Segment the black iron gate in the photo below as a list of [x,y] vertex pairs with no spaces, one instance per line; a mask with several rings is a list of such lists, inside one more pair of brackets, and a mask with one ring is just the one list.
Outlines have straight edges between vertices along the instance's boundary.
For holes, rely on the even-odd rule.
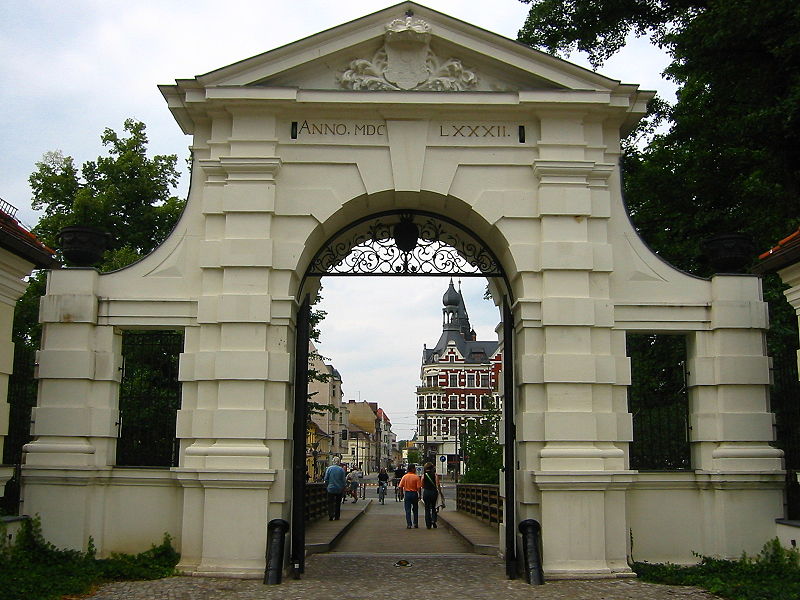
[[628,389],[629,410],[633,420],[633,440],[630,445],[630,465],[632,469],[661,471],[686,470],[691,469],[689,431],[689,409],[686,379],[686,340],[684,335],[652,334],[628,334],[626,340],[628,355],[631,361],[631,384]]
[[120,419],[117,446],[116,464],[122,466],[177,466],[178,456],[177,440],[175,434],[177,410],[180,406],[181,387],[178,378],[178,357],[183,348],[183,333],[178,331],[124,331],[122,344],[123,372],[119,399]]
[[797,476],[800,471],[800,385],[795,354],[788,352],[773,359],[772,384],[770,391],[771,410],[775,413],[776,444],[784,453],[784,461],[786,472],[786,519],[800,520],[800,485],[797,481]]
[[11,479],[6,483],[5,494],[0,500],[0,514],[16,515],[19,511],[20,501],[22,447],[31,440],[31,428],[32,408],[36,405],[37,391],[37,382],[34,377],[36,350],[17,343],[14,353],[13,373],[9,378],[7,400],[9,404],[9,429],[4,445],[2,463],[13,467],[14,471]]

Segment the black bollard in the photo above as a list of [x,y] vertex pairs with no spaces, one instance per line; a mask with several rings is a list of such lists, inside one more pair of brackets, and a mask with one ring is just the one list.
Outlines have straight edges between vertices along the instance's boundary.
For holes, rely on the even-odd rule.
[[282,579],[285,535],[289,528],[289,523],[283,519],[273,519],[268,523],[267,530],[267,541],[266,564],[264,579],[264,584],[271,585],[280,584]]
[[525,571],[527,582],[532,585],[544,585],[544,580],[540,547],[540,542],[541,526],[538,521],[531,519],[520,521],[518,528],[520,533],[522,534],[525,565]]

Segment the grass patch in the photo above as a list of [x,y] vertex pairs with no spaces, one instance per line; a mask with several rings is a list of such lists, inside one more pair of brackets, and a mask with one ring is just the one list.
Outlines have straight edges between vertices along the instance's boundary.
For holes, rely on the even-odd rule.
[[743,556],[738,560],[722,560],[703,556],[697,565],[685,566],[666,564],[634,563],[633,570],[645,581],[674,585],[696,586],[727,599],[734,600],[797,600],[800,596],[800,553],[795,549],[788,550],[782,547],[779,541],[777,537],[766,544],[760,553],[754,557]]
[[108,559],[96,559],[92,539],[86,552],[59,549],[42,538],[40,520],[36,518],[25,522],[14,543],[0,546],[0,600],[56,600],[67,594],[84,594],[97,584],[109,581],[155,579],[174,575],[179,555],[172,546],[170,536],[166,533],[161,544],[137,555],[113,554]]

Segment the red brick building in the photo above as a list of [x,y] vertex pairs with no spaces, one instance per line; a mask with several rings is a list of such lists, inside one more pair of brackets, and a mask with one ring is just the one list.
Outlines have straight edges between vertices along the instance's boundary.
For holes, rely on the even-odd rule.
[[417,441],[429,454],[448,455],[448,471],[453,471],[457,468],[462,436],[471,421],[479,420],[490,406],[501,409],[502,341],[478,341],[471,325],[461,292],[456,290],[451,281],[443,297],[443,314],[442,333],[438,341],[432,348],[424,347],[421,370],[421,384],[417,389]]

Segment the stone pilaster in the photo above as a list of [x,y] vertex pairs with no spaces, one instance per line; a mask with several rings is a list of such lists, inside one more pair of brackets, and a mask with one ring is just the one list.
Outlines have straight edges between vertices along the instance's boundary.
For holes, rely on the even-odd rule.
[[[716,275],[711,282],[710,329],[696,333],[690,340],[688,362],[690,402],[690,434],[693,467],[696,472],[707,517],[704,523],[705,552],[725,556],[734,556],[753,539],[768,539],[774,535],[774,519],[782,516],[783,481],[782,450],[772,447],[774,416],[768,408],[769,360],[765,354],[764,332],[768,326],[766,305],[761,299],[760,279],[756,277]],[[747,513],[759,517],[743,519]]]
[[[288,344],[289,324],[282,301],[273,298],[272,273],[273,224],[275,204],[275,176],[282,162],[275,155],[275,119],[243,108],[216,126],[207,147],[198,149],[198,162],[207,177],[203,193],[203,211],[206,215],[205,235],[201,245],[202,290],[198,305],[197,327],[187,330],[185,351],[180,358],[180,378],[183,383],[183,400],[177,423],[177,434],[181,441],[181,456],[177,476],[184,489],[183,530],[196,532],[183,542],[182,568],[201,573],[253,574],[263,570],[266,525],[268,518],[285,517],[286,488],[290,413],[288,400],[290,376]],[[244,522],[233,516],[228,524],[210,516],[224,513],[226,505],[248,514]],[[236,524],[247,522],[249,543],[241,544],[245,531],[239,531]]]
[[[556,114],[543,116],[540,158],[534,162],[534,172],[539,180],[541,300],[541,333],[525,337],[538,337],[541,381],[538,399],[540,412],[523,416],[530,434],[538,434],[542,442],[532,480],[540,495],[545,571],[554,574],[630,575],[627,563],[626,490],[633,477],[627,469],[626,447],[633,434],[625,389],[630,379],[623,332],[615,331],[609,279],[613,266],[607,231],[611,205],[608,181],[614,166],[585,159],[589,153],[583,119],[574,113],[568,116]],[[589,532],[580,543],[576,536],[564,536],[563,524]]]
[[[122,372],[121,337],[111,326],[97,326],[98,299],[97,292],[98,271],[91,269],[63,269],[49,272],[47,293],[41,300],[40,317],[43,327],[41,349],[37,355],[39,387],[38,403],[33,412],[33,441],[24,447],[26,454],[23,470],[23,510],[29,514],[42,514],[45,537],[57,545],[84,549],[89,535],[93,536],[99,550],[103,551],[102,530],[102,493],[94,486],[104,478],[114,463],[118,430],[118,390]],[[63,481],[71,481],[70,494],[64,494]],[[53,522],[61,523],[59,527],[50,527]]]

